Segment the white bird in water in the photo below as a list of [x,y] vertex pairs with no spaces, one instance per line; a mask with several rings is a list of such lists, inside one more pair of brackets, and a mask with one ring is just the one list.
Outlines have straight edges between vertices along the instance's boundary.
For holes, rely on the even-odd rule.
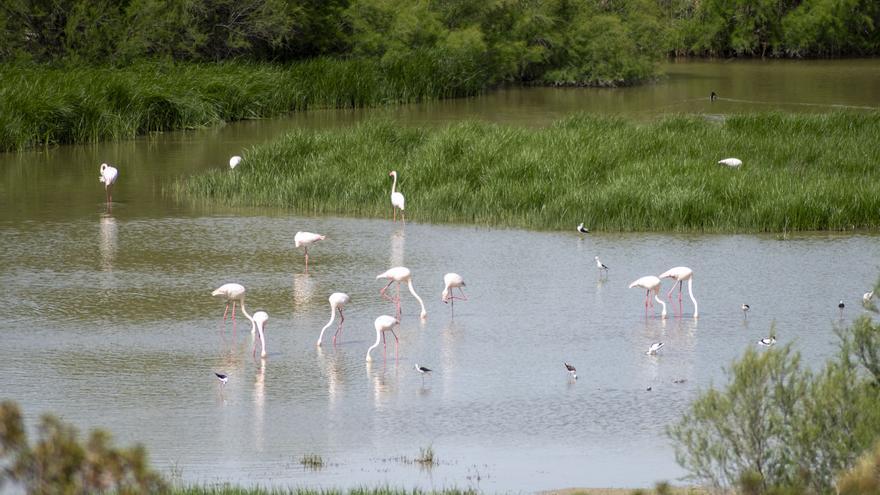
[[217,378],[219,382],[221,387],[225,386],[228,381],[228,375],[215,372],[214,373]]
[[607,275],[609,267],[605,265],[605,264],[601,262],[598,256],[595,256],[594,259],[596,263],[597,269],[599,270],[600,276],[603,271],[604,271],[606,275]]
[[747,318],[747,314],[750,309],[750,305],[744,303],[741,305],[741,309],[743,313],[744,318]]
[[652,344],[651,345],[645,354],[648,355],[656,355],[659,350],[665,345],[663,342],[656,342]]
[[118,175],[118,169],[106,163],[102,163],[100,166],[100,172],[99,181],[105,185],[105,190],[107,197],[107,202],[108,204],[112,202],[111,186],[116,182]]
[[570,375],[572,379],[577,380],[576,368],[568,363],[564,361],[564,366],[567,371]]
[[405,207],[405,198],[403,194],[396,191],[397,179],[397,171],[391,171],[388,175],[393,177],[393,181],[391,193],[391,200],[393,212],[393,221],[396,222],[396,212],[398,208],[401,211],[402,221],[405,225],[405,217],[404,213]]
[[295,234],[294,238],[295,246],[296,248],[303,247],[305,252],[305,258],[306,272],[308,269],[308,259],[309,261],[308,247],[315,242],[324,240],[326,236],[309,232],[304,232],[300,231]]
[[234,169],[242,160],[242,158],[243,157],[235,155],[237,156],[232,156],[229,161],[229,165],[230,169]]
[[[427,316],[423,301],[414,290],[411,278],[411,272],[408,268],[399,266],[390,269],[376,276],[376,279],[389,279],[388,284],[380,290],[381,296],[396,304],[396,312],[398,319],[401,313],[400,302],[400,282],[406,282],[411,293],[418,301],[421,307],[420,318],[425,319]],[[390,285],[397,281],[397,293],[395,298],[388,297],[385,292]]]
[[665,318],[667,314],[665,303],[656,295],[660,292],[661,281],[658,277],[651,275],[640,278],[630,284],[628,288],[641,288],[646,290],[645,309],[647,317],[648,306],[649,307],[651,293],[653,292],[654,298],[662,307],[661,317]]
[[[243,310],[246,316],[248,316],[252,323],[252,328],[255,327],[257,331],[257,335],[261,344],[261,358],[266,358],[267,354],[266,349],[265,333],[264,332],[269,315],[265,311],[259,310],[254,313],[253,317],[251,317]],[[256,339],[254,342],[252,354],[255,360],[256,346]]]
[[422,366],[420,366],[417,362],[414,366],[414,369],[419,372],[422,376],[422,383],[424,386],[424,377],[432,372],[432,370],[426,367]]
[[581,233],[585,234],[590,232],[589,229],[588,229],[584,227],[584,223],[582,222],[577,226],[577,230],[580,234]]
[[211,296],[224,296],[227,301],[223,317],[224,323],[226,320],[230,302],[233,304],[232,314],[232,320],[235,321],[235,307],[236,303],[240,303],[244,311],[245,290],[246,291],[245,287],[237,283],[228,283],[221,286],[212,292]]
[[[679,301],[680,307],[682,298],[681,294],[682,290],[682,283],[686,280],[688,283],[688,293],[694,305],[694,318],[698,318],[698,305],[692,291],[693,274],[693,270],[687,267],[679,266],[670,269],[660,275],[659,278],[671,278],[678,282],[679,292]],[[675,288],[675,283],[668,293],[667,297],[671,302],[671,295]]]
[[336,312],[339,312],[340,321],[337,326],[336,332],[333,337],[333,344],[335,345],[337,341],[337,338],[341,333],[344,321],[344,316],[342,310],[345,304],[350,303],[350,297],[345,293],[337,292],[330,295],[329,300],[331,310],[331,317],[329,321],[322,329],[317,342],[317,346],[321,346],[324,333],[327,328],[331,326],[335,318]]
[[742,161],[740,159],[736,158],[727,158],[725,159],[720,160],[716,163],[723,165],[733,168],[737,168],[741,166],[742,165]]
[[840,313],[840,317],[843,318],[843,312],[845,308],[845,304],[843,300],[840,300],[838,306]]
[[873,299],[874,295],[874,290],[869,291],[863,294],[863,302],[868,303]]
[[776,342],[776,338],[772,336],[760,339],[757,343],[760,345],[767,347],[773,346]]
[[[467,298],[463,291],[462,287],[466,286],[462,276],[456,273],[448,273],[444,275],[444,282],[445,286],[440,299],[445,303],[451,303],[453,316],[454,318],[454,301],[457,299],[467,301]],[[457,287],[461,295],[457,297],[451,290]]]
[[395,354],[397,355],[399,345],[399,341],[393,329],[393,327],[399,323],[398,319],[388,315],[383,315],[376,318],[374,322],[374,327],[376,331],[376,341],[368,350],[366,354],[366,362],[372,362],[371,351],[378,346],[381,340],[383,347],[383,359],[384,359],[386,347],[385,338],[385,331],[391,331],[395,339]]

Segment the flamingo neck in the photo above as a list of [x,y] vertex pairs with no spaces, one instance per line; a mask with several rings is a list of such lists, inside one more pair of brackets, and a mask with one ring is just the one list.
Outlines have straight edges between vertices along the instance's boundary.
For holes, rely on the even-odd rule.
[[256,325],[258,331],[259,337],[261,344],[261,358],[265,358],[267,354],[266,351],[266,345],[264,333],[262,324],[258,324],[260,325]]
[[245,305],[245,301],[243,297],[240,301],[240,307],[242,312],[251,323],[252,327],[251,332],[252,330],[252,334],[254,334],[256,330],[256,326],[255,322],[253,318],[247,311]]
[[420,317],[423,319],[427,317],[427,313],[422,299],[415,291],[413,287],[411,279],[410,278],[407,282],[409,290],[413,296],[417,299],[420,305],[421,309]]
[[667,314],[666,305],[663,301],[663,300],[659,298],[657,292],[655,292],[654,297],[657,302],[662,306],[661,317],[665,318]]
[[396,193],[395,192],[396,185],[397,181],[397,174],[394,174],[392,175],[393,179],[392,190],[392,194]]
[[693,294],[692,289],[692,278],[688,279],[688,293],[694,305],[694,318],[698,318],[698,304]]
[[321,346],[322,342],[322,338],[326,329],[329,328],[334,321],[336,312],[336,306],[331,305],[331,316],[329,321],[322,329],[320,333],[319,338],[317,342],[317,346]]
[[377,329],[376,332],[376,341],[368,350],[366,354],[366,361],[368,362],[372,361],[371,352],[372,350],[378,346],[381,340],[382,329]]

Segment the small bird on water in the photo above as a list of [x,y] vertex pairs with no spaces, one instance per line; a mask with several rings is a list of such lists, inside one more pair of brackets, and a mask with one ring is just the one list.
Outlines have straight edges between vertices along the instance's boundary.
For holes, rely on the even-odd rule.
[[659,350],[665,345],[663,342],[656,342],[652,344],[646,352],[646,355],[656,355]]
[[773,346],[776,342],[776,338],[772,336],[770,337],[763,338],[758,341],[758,344],[767,347]]
[[741,309],[743,313],[744,318],[747,318],[747,314],[750,309],[750,305],[744,303],[741,305]]
[[584,228],[584,224],[582,221],[577,227],[577,231],[585,234],[591,232],[585,226]]
[[601,274],[602,270],[603,271],[607,274],[609,267],[605,265],[605,264],[601,262],[598,256],[595,256],[594,259],[596,263],[597,267]]
[[214,372],[215,375],[218,379],[220,383],[221,387],[226,385],[228,381],[228,375]]
[[843,315],[843,312],[845,308],[845,304],[843,300],[840,300],[838,306],[840,312],[840,316],[842,319]]
[[569,374],[571,375],[572,379],[577,380],[576,368],[564,361],[564,365]]
[[710,94],[710,101],[714,101],[718,99],[718,96],[716,92],[712,91]]
[[432,370],[426,367],[420,365],[416,363],[413,368],[418,371],[422,376],[422,382],[424,386],[424,375],[429,374],[433,371]]

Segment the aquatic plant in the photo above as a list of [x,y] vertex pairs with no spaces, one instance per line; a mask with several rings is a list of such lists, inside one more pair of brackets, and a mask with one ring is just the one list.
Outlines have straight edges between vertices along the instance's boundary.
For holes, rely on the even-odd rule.
[[321,469],[324,465],[324,461],[321,455],[317,454],[306,454],[300,458],[300,464],[307,468],[315,470]]
[[[774,232],[879,229],[880,220],[880,147],[875,146],[880,132],[880,113],[839,113],[808,115],[772,113],[729,117],[721,123],[698,116],[669,116],[646,122],[615,117],[576,115],[544,128],[524,128],[469,121],[441,128],[413,128],[375,120],[351,128],[316,131],[295,131],[271,143],[246,150],[247,168],[230,175],[224,168],[180,179],[165,187],[167,194],[180,201],[235,206],[282,207],[304,215],[345,215],[383,218],[390,215],[388,171],[395,169],[400,173],[400,189],[407,197],[407,220],[427,222],[455,222],[552,230],[572,230],[582,221],[593,231]],[[717,160],[734,155],[745,162],[739,169],[718,166]]]

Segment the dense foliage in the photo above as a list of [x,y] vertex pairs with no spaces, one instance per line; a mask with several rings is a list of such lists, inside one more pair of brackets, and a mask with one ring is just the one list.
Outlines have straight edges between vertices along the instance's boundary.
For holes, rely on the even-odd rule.
[[[866,453],[864,458],[850,473],[841,474],[854,466],[860,453],[868,451],[880,437],[880,375],[877,368],[880,349],[880,324],[863,314],[850,328],[838,331],[840,345],[838,353],[819,370],[802,366],[799,354],[791,350],[790,346],[762,351],[750,349],[730,369],[731,382],[724,389],[709,389],[693,403],[690,411],[668,431],[676,444],[677,460],[698,479],[718,486],[738,485],[742,493],[831,493],[836,484],[841,493],[876,493],[877,454]],[[861,491],[861,487],[872,487],[874,491]]]
[[141,446],[124,449],[112,447],[110,436],[101,430],[93,430],[85,442],[80,442],[75,428],[51,415],[42,416],[38,429],[38,439],[32,445],[28,440],[21,411],[14,402],[5,401],[0,404],[0,486],[7,482],[35,494],[75,494],[98,493],[143,494],[162,492],[168,488],[161,477],[149,468],[145,449]]
[[[245,151],[243,163],[233,171],[220,169],[177,180],[168,190],[177,200],[230,205],[284,207],[302,214],[335,214],[380,217],[390,215],[388,171],[399,171],[401,191],[406,195],[407,218],[418,221],[453,222],[568,230],[583,220],[592,229],[610,231],[773,232],[880,228],[880,182],[879,113],[816,115],[763,114],[731,117],[721,123],[698,116],[674,116],[648,122],[586,115],[572,117],[540,129],[467,122],[443,128],[419,129],[381,122],[370,122],[348,129],[297,132]],[[732,155],[744,161],[740,169],[730,169],[715,162]]]

